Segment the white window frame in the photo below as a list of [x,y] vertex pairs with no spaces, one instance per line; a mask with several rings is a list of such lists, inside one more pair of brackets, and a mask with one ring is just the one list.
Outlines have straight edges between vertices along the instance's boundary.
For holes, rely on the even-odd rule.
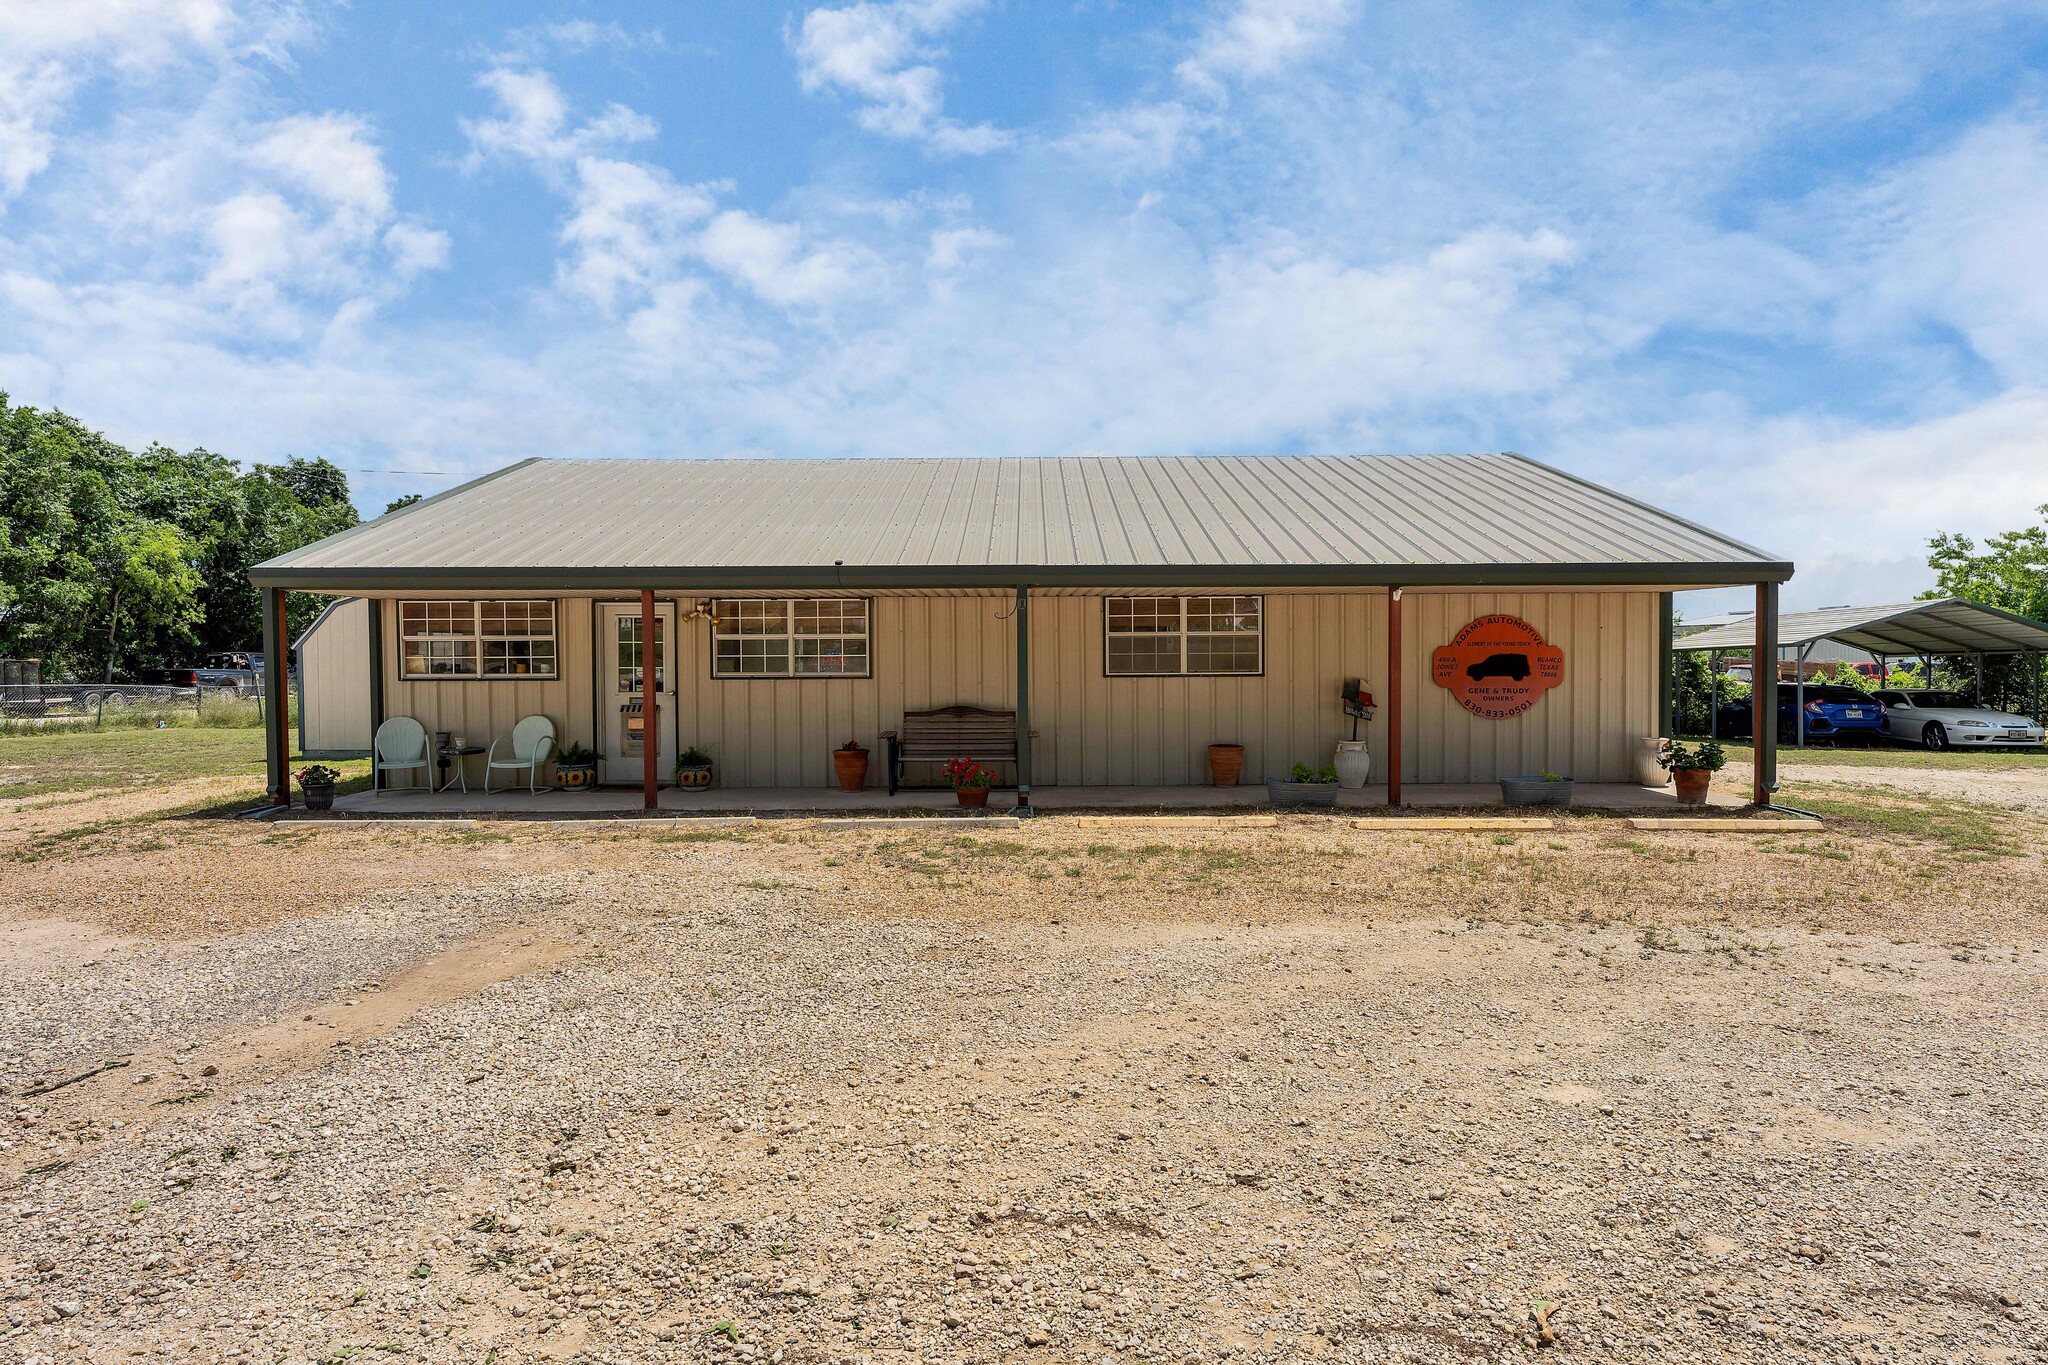
[[[445,681],[554,681],[561,677],[559,604],[552,599],[410,599],[397,602],[397,619],[399,634],[399,678],[404,681],[436,682]],[[493,671],[488,664],[491,644],[548,642],[554,663],[547,671]],[[439,641],[457,641],[467,643],[470,666],[466,671],[415,671],[411,664],[416,655],[413,645]],[[548,630],[516,633],[485,630],[485,607],[516,604],[529,610],[544,606],[548,617]],[[468,614],[468,629],[431,629],[436,609],[464,608]],[[408,608],[418,608],[429,629],[422,631],[408,630]]]
[[[1263,676],[1264,666],[1264,598],[1254,594],[1194,594],[1179,596],[1148,595],[1103,598],[1102,619],[1103,645],[1103,670],[1105,677],[1240,677]],[[1250,669],[1190,670],[1188,663],[1188,641],[1193,638],[1224,638],[1239,640],[1249,636],[1256,642],[1257,664]],[[1112,664],[1110,643],[1113,638],[1174,639],[1176,666],[1169,669],[1117,669]],[[1191,603],[1250,602],[1257,623],[1252,631],[1191,630],[1188,625]],[[1167,630],[1136,631],[1111,629],[1115,604],[1174,602],[1177,609],[1174,628]]]
[[[708,626],[710,637],[708,668],[714,681],[751,680],[823,680],[872,678],[874,665],[873,601],[866,598],[721,598],[713,601]],[[815,672],[797,670],[800,643],[819,640],[860,641],[865,664],[861,670]],[[726,671],[720,667],[719,643],[723,640],[761,640],[782,642],[785,666],[782,670],[756,671]],[[839,629],[831,632],[801,629],[798,618],[802,607],[815,608],[828,605],[839,610],[851,605],[860,607],[860,630]],[[778,605],[782,610],[781,632],[730,632],[720,629],[744,605]]]

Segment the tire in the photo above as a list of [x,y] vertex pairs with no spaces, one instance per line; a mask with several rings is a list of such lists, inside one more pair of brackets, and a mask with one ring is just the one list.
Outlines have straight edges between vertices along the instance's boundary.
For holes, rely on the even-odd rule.
[[100,700],[100,694],[94,690],[77,695],[76,704],[81,710],[97,710]]
[[118,691],[110,691],[105,698],[105,702],[108,707],[117,708],[125,707],[130,699],[123,693]]
[[1948,751],[1951,747],[1950,740],[1944,725],[1939,722],[1930,722],[1922,731],[1922,744],[1925,749],[1937,752]]

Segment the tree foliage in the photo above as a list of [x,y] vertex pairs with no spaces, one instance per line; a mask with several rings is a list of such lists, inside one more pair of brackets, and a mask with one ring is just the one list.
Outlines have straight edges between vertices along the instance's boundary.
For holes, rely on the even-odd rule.
[[[2048,620],[2048,504],[2035,509],[2043,523],[1991,536],[1980,549],[1971,537],[1942,532],[1930,539],[1928,565],[1936,574],[1936,587],[1919,595],[1923,598],[1960,597],[2035,620]],[[1984,660],[1983,689],[1986,703],[2038,714],[2042,704],[2042,662],[2039,657],[2003,656]],[[1975,685],[1974,671],[1955,662],[1938,669],[1937,685],[1969,693]]]
[[[63,413],[13,405],[0,391],[0,656],[42,658],[50,675],[127,676],[137,670],[191,663],[208,651],[258,647],[261,603],[247,576],[254,564],[357,524],[344,472],[326,460],[292,459],[243,471],[226,458],[201,449],[181,453],[157,444],[133,454]],[[288,625],[294,634],[309,624],[324,600],[309,593],[288,598]]]

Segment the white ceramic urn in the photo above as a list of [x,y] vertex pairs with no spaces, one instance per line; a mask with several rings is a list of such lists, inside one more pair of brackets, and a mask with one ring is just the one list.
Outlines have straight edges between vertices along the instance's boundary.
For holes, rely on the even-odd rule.
[[1333,763],[1337,771],[1339,787],[1345,790],[1360,790],[1366,785],[1370,777],[1372,765],[1369,742],[1364,740],[1338,742]]

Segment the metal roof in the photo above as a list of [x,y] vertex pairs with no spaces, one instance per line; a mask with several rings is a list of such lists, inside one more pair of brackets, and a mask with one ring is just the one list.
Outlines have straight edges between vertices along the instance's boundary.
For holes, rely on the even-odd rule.
[[604,589],[691,587],[1126,586],[1197,584],[1698,584],[1784,580],[1793,566],[1680,518],[1516,454],[1314,457],[529,460],[257,566],[251,577],[258,585],[358,591],[403,588]]
[[[1951,598],[1869,607],[1839,607],[1780,616],[1777,635],[1781,648],[1826,639],[1881,655],[1990,654],[2048,651],[2048,625],[1963,599]],[[1752,649],[1755,636],[1753,621],[1742,621],[1681,637],[1674,646],[1683,651]]]

